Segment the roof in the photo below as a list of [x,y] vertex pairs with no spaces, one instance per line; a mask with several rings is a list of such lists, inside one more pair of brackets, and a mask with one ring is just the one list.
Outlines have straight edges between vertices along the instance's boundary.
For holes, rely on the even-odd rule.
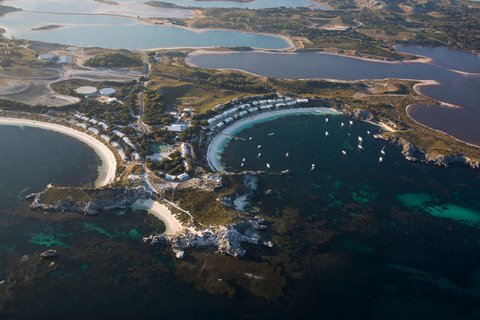
[[103,95],[108,95],[106,96],[116,93],[116,90],[113,88],[104,88],[100,90],[100,93]]
[[49,60],[53,60],[54,56],[51,54],[48,53],[46,54],[39,55],[39,59],[48,61]]
[[57,63],[72,63],[73,61],[73,56],[59,56],[56,62]]
[[76,89],[76,91],[77,93],[86,95],[95,94],[97,92],[97,88],[90,86],[83,86]]

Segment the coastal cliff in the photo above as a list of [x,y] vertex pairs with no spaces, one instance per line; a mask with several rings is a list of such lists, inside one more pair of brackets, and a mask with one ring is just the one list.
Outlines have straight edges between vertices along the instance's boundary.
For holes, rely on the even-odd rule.
[[451,165],[456,164],[463,164],[473,169],[480,169],[480,162],[473,160],[469,158],[464,155],[444,155],[434,156],[426,153],[422,150],[416,146],[402,138],[394,135],[387,135],[384,133],[373,136],[377,139],[383,140],[392,144],[398,145],[402,147],[402,154],[407,160],[412,161],[421,161],[425,163],[447,168]]

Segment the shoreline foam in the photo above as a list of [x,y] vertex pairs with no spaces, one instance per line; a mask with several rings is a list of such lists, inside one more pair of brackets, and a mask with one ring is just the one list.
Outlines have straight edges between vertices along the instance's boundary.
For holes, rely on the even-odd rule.
[[145,200],[137,200],[133,205],[134,208],[144,208],[151,211],[154,215],[165,223],[166,229],[164,235],[173,235],[181,231],[183,227],[179,220],[177,219],[165,205],[161,204],[157,201],[150,199]]
[[95,187],[101,187],[113,182],[115,176],[116,166],[117,165],[115,157],[111,150],[101,142],[95,138],[89,135],[68,127],[56,124],[39,121],[35,120],[15,118],[10,118],[0,117],[0,125],[28,126],[35,127],[52,131],[57,131],[70,137],[75,138],[91,147],[100,158],[102,162],[102,165],[98,167],[98,177],[95,183]]

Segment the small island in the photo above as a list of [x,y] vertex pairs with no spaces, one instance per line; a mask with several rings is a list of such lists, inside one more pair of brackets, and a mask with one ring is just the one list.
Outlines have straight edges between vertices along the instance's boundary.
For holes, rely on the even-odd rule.
[[41,27],[33,28],[30,30],[36,31],[40,31],[56,29],[63,27],[63,25],[50,24],[50,25],[41,26]]

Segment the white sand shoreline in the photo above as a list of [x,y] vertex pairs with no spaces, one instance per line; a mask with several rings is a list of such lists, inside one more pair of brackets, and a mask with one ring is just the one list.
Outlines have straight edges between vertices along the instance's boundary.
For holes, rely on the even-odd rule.
[[207,160],[210,167],[214,170],[220,172],[225,172],[219,162],[217,155],[221,155],[221,150],[226,142],[232,139],[225,135],[234,135],[236,131],[243,128],[247,124],[255,124],[272,119],[289,115],[293,115],[313,113],[318,114],[318,113],[331,114],[342,114],[342,113],[331,108],[320,107],[318,108],[305,108],[287,109],[270,111],[256,114],[240,120],[225,128],[213,138],[208,147],[207,154]]
[[95,183],[95,187],[101,187],[110,183],[114,180],[117,162],[114,155],[110,149],[97,139],[87,134],[65,126],[35,120],[16,118],[10,118],[0,117],[0,125],[28,126],[35,127],[58,132],[69,136],[75,138],[91,147],[95,151],[102,161],[102,165],[98,169],[99,175]]
[[153,212],[155,216],[164,222],[166,226],[166,229],[164,235],[173,235],[179,233],[183,228],[182,224],[176,218],[166,206],[158,202],[151,199],[145,200],[138,200],[132,205],[135,207],[139,207],[147,209]]

